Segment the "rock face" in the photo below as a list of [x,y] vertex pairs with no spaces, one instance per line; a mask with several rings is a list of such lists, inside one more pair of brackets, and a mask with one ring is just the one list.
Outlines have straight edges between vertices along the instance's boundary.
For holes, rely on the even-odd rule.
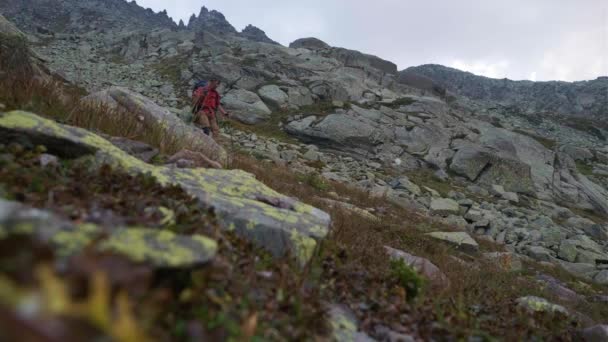
[[547,82],[513,81],[506,79],[494,79],[480,76],[439,65],[421,65],[423,66],[408,68],[403,72],[403,76],[414,74],[431,79],[441,87],[445,88],[451,92],[477,100],[483,100],[495,102],[505,106],[513,106],[524,112],[533,113],[545,112],[554,113],[570,116],[572,115],[579,116],[587,115],[599,119],[605,118],[605,110],[608,106],[608,99],[605,95],[608,90],[608,77],[601,77],[595,80],[570,83],[564,82]]
[[157,105],[149,99],[128,89],[120,87],[112,87],[107,90],[92,94],[82,99],[83,103],[91,105],[105,105],[112,109],[123,111],[143,118],[142,123],[145,129],[152,131],[159,128],[165,130],[167,136],[174,136],[183,137],[192,142],[192,149],[204,154],[213,160],[223,163],[227,160],[226,152],[215,141],[198,129],[192,126],[187,125],[175,115],[164,108]]
[[302,264],[306,263],[312,255],[318,240],[326,236],[330,218],[326,213],[275,192],[256,180],[252,175],[237,170],[233,171],[206,169],[178,169],[149,165],[127,154],[99,136],[82,129],[61,125],[29,113],[21,112],[12,112],[0,115],[0,143],[8,143],[14,139],[35,145],[45,145],[50,152],[63,157],[74,158],[90,156],[94,165],[108,164],[131,173],[148,173],[161,185],[177,185],[193,196],[199,199],[202,205],[213,210],[224,227],[233,230],[277,256],[291,254]]

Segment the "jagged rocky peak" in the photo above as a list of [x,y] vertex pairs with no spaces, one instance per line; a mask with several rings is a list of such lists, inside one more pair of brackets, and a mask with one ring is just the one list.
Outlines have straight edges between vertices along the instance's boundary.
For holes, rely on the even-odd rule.
[[317,38],[312,37],[308,37],[306,38],[301,38],[296,40],[289,45],[290,48],[303,48],[311,50],[321,50],[330,48],[330,45],[321,40]]
[[267,43],[279,45],[281,45],[268,37],[264,31],[257,27],[250,24],[248,26],[244,28],[241,32],[241,36],[242,36],[252,41]]
[[210,11],[203,5],[198,16],[199,17],[191,16],[188,26],[189,29],[197,30],[202,31],[209,31],[218,33],[223,34],[237,34],[237,30],[228,22],[223,14],[215,10]]
[[183,20],[180,19],[178,26],[178,29],[185,29],[186,27],[183,21]]

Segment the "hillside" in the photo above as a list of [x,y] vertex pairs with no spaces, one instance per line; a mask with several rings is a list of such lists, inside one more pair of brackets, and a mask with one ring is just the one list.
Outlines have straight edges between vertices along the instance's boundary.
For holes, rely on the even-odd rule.
[[546,113],[551,115],[572,116],[605,121],[608,107],[608,77],[600,77],[594,80],[575,82],[568,82],[556,81],[548,82],[514,81],[506,79],[493,79],[439,65],[430,64],[409,68],[401,72],[403,74],[412,73],[428,77],[455,94],[467,97],[471,99],[498,103],[504,106],[512,107],[526,114]]
[[[412,341],[478,339],[534,340],[555,339],[596,341],[608,337],[608,152],[606,128],[592,123],[605,113],[601,93],[605,79],[571,84],[491,80],[440,66],[422,66],[398,72],[396,64],[370,54],[329,45],[316,38],[301,38],[285,48],[251,25],[239,33],[221,13],[204,8],[185,25],[125,1],[33,1],[0,3],[0,194],[0,339],[19,339],[26,331],[31,340],[219,340]],[[190,90],[196,80],[219,77],[222,102],[232,116],[221,121],[221,135],[216,142],[191,123]],[[566,98],[558,104],[547,98]]]

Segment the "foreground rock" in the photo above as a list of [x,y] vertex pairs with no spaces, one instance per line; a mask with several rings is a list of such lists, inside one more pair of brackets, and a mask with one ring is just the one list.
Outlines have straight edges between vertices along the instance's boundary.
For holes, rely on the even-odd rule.
[[310,260],[319,239],[325,238],[330,220],[329,214],[280,194],[260,183],[250,174],[239,170],[185,169],[149,165],[129,155],[106,140],[88,131],[74,127],[62,125],[27,112],[11,112],[0,115],[0,143],[19,141],[24,144],[45,145],[50,153],[66,158],[88,157],[93,165],[107,164],[130,173],[149,174],[161,185],[176,185],[198,199],[205,208],[213,209],[223,227],[234,230],[239,234],[271,252],[274,256],[293,255],[303,264]]
[[159,268],[186,268],[207,263],[217,254],[217,242],[201,235],[178,235],[169,231],[154,229],[120,227],[106,228],[91,224],[75,224],[59,218],[47,211],[29,208],[18,203],[0,199],[0,239],[6,239],[10,237],[27,235],[32,237],[39,242],[53,247],[59,257],[69,257],[92,245],[99,251],[113,252],[124,256],[136,262],[146,263]]
[[[167,138],[173,137],[174,138],[186,139],[189,143],[191,149],[197,152],[201,152],[209,158],[216,162],[225,163],[227,159],[227,153],[214,140],[195,127],[187,125],[178,117],[164,108],[159,106],[151,100],[144,96],[122,87],[112,87],[106,90],[92,94],[82,99],[82,103],[90,105],[102,105],[112,109],[129,113],[141,120],[144,129],[148,132],[154,132],[160,129]],[[109,117],[108,120],[114,120]]]

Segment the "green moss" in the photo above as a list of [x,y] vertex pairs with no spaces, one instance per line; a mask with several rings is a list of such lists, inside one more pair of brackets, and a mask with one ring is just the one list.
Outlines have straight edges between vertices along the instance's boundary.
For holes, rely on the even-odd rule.
[[418,296],[424,284],[424,279],[411,267],[405,264],[404,260],[392,260],[390,264],[390,272],[391,276],[401,287],[405,289],[408,300],[412,300]]

